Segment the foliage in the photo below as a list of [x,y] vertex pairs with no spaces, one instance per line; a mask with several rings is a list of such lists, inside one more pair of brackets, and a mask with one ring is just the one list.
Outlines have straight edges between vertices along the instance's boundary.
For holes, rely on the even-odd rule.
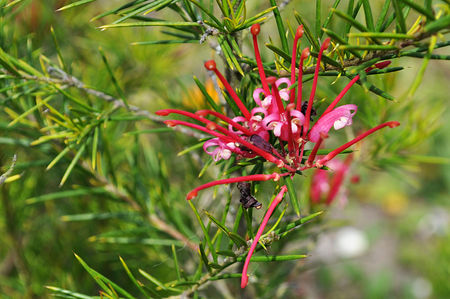
[[[199,151],[206,139],[204,135],[189,129],[170,130],[162,126],[163,118],[150,112],[171,106],[191,110],[199,107],[238,112],[227,93],[221,91],[214,77],[201,68],[203,60],[214,56],[222,61],[226,77],[249,107],[253,93],[260,83],[256,61],[251,53],[249,27],[262,23],[265,31],[264,68],[267,73],[279,77],[289,75],[291,58],[290,50],[297,25],[303,25],[305,36],[302,47],[311,47],[311,56],[305,63],[303,83],[312,80],[321,40],[331,38],[331,49],[323,58],[315,109],[320,112],[349,80],[360,75],[351,99],[360,107],[357,126],[337,136],[342,139],[387,120],[398,119],[402,125],[396,132],[384,132],[364,142],[362,149],[355,153],[357,164],[388,172],[415,186],[420,185],[410,172],[424,165],[440,165],[448,163],[443,152],[426,149],[440,144],[434,140],[444,118],[445,93],[431,95],[429,99],[421,99],[427,67],[433,60],[448,63],[450,56],[442,51],[448,46],[449,10],[448,1],[387,0],[383,1],[306,1],[172,0],[102,2],[93,0],[71,1],[4,1],[0,2],[1,23],[0,44],[0,126],[1,170],[0,241],[7,246],[1,249],[0,291],[10,298],[45,296],[44,284],[55,295],[66,298],[161,298],[176,296],[208,298],[219,292],[225,297],[236,297],[241,291],[236,278],[240,278],[240,268],[264,212],[238,206],[234,186],[220,187],[188,203],[183,199],[191,188],[207,181],[274,170],[260,160],[222,161],[217,163]],[[257,251],[266,253],[252,257],[252,262],[260,262],[252,270],[253,285],[247,293],[258,298],[296,297],[296,289],[282,286],[295,271],[296,260],[304,260],[319,231],[329,230],[322,211],[328,207],[311,205],[309,201],[310,172],[286,181],[290,198],[274,214],[269,230],[261,237]],[[273,181],[253,185],[255,195],[266,207],[278,185]],[[407,73],[411,58],[420,60],[419,71],[400,83],[401,73]],[[393,66],[365,73],[366,68],[384,60],[392,60]],[[434,252],[445,252],[440,241]],[[189,70],[200,78],[188,79]],[[405,254],[405,260],[414,259],[414,254]],[[434,275],[427,266],[423,271]]]

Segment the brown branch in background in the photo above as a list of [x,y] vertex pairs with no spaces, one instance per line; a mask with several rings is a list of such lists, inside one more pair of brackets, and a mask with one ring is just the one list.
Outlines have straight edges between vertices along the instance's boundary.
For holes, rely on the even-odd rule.
[[[105,189],[122,200],[128,203],[132,208],[134,210],[142,213],[143,211],[140,205],[128,194],[124,191],[120,189],[116,186],[109,182],[107,178],[97,173],[92,172],[89,164],[83,160],[82,167],[93,174],[96,180],[102,185],[104,185]],[[148,217],[149,222],[155,226],[158,229],[164,232],[173,237],[173,238],[182,242],[188,247],[197,252],[198,250],[198,246],[181,233],[174,228],[156,215],[151,213]]]

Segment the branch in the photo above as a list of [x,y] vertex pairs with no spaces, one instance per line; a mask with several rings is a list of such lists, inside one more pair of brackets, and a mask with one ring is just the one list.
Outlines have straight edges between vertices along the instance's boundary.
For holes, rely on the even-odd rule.
[[[124,108],[136,115],[143,116],[157,123],[162,123],[165,119],[148,111],[149,110],[142,109],[136,106],[130,105],[126,106],[122,100],[111,96],[101,91],[87,87],[82,81],[58,68],[52,67],[48,67],[48,72],[53,76],[49,77],[41,77],[25,74],[21,74],[20,78],[22,79],[43,82],[51,85],[58,84],[74,87],[103,100],[112,103],[116,107]],[[207,136],[190,129],[182,127],[174,127],[173,129],[189,136],[199,139],[206,138]],[[11,73],[6,70],[2,70],[2,71],[15,77],[15,74]]]
[[15,153],[12,160],[12,163],[10,167],[5,173],[0,176],[0,185],[2,185],[6,180],[12,172],[15,166],[17,158],[17,156]]

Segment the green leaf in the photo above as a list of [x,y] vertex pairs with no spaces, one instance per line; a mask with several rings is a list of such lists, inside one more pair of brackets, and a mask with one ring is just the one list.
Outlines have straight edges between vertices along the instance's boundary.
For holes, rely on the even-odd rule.
[[55,296],[55,297],[59,295],[67,298],[86,299],[93,299],[94,297],[78,293],[52,286],[46,286],[44,287],[56,293]]
[[71,198],[79,196],[104,194],[109,192],[103,187],[95,187],[93,188],[82,188],[78,189],[61,191],[33,197],[26,199],[25,203],[28,204],[33,204],[61,198]]
[[87,272],[92,276],[99,286],[111,296],[115,297],[110,288],[106,287],[108,285],[115,289],[114,290],[118,292],[127,298],[132,299],[134,299],[134,297],[126,291],[110,280],[104,276],[88,266],[78,255],[74,253],[75,256],[80,263]]
[[101,56],[109,75],[112,82],[116,90],[116,91],[124,103],[127,108],[129,107],[126,98],[122,89],[119,85],[117,80],[110,66],[103,50],[101,49],[103,48],[99,48],[99,51]]
[[138,269],[139,273],[144,277],[159,287],[163,290],[170,290],[178,292],[183,291],[180,289],[173,288],[165,285],[160,281],[145,271],[141,269]]
[[412,35],[400,33],[382,32],[359,32],[357,33],[349,33],[348,36],[351,37],[361,37],[374,38],[393,39],[412,39],[415,37]]
[[437,40],[437,39],[436,35],[435,35],[431,37],[428,53],[423,60],[421,67],[418,72],[412,85],[409,90],[408,95],[410,97],[412,97],[418,88],[420,84],[422,81],[425,71],[430,59],[431,54],[436,44]]
[[204,212],[212,222],[216,224],[220,230],[221,230],[226,234],[228,234],[230,231],[219,221],[212,216],[209,212],[205,210]]
[[391,0],[385,0],[383,6],[379,15],[377,23],[375,27],[375,31],[380,32],[387,14],[388,13]]
[[74,159],[71,162],[65,172],[59,184],[59,186],[61,186],[65,183],[76,164],[83,154],[86,148],[87,142],[83,143],[75,155]]
[[272,44],[265,43],[267,44],[264,45],[278,55],[284,58],[285,60],[290,61],[291,58],[289,57],[292,57],[281,49]]
[[299,215],[300,217],[300,209],[298,199],[294,185],[291,177],[289,176],[285,178],[284,177],[284,181],[287,186],[287,188],[290,200],[292,203],[294,210],[298,217]]
[[208,259],[204,249],[204,245],[200,242],[199,246],[199,250],[200,256],[204,264],[207,268],[208,272],[212,273],[212,269],[211,267]]
[[178,257],[177,257],[175,245],[172,245],[171,247],[172,251],[173,259],[176,272],[178,281],[181,281],[181,270],[178,261]]
[[[338,43],[342,45],[347,45],[348,43],[336,33],[335,32],[325,28],[322,28],[322,32],[326,33],[329,37],[337,43]],[[362,59],[362,55],[358,52],[355,50],[350,50],[348,51],[358,58]]]
[[192,151],[197,149],[202,148],[204,142],[200,142],[202,143],[198,143],[183,150],[178,153],[177,156],[181,156]]
[[[55,48],[60,66],[63,70],[67,72],[68,71],[63,58],[59,44],[57,40],[55,32],[53,28],[53,26],[51,26],[50,29],[55,47]],[[92,0],[94,1],[96,0]]]
[[204,85],[199,81],[197,77],[194,76],[193,78],[196,84],[199,88],[206,100],[213,110],[219,113],[221,113],[221,111],[220,107],[216,104],[214,100],[208,93]]
[[145,290],[142,286],[142,283],[138,282],[123,259],[119,256],[120,261],[127,274],[130,279],[143,295],[149,298],[150,296]]
[[75,7],[86,4],[97,0],[80,0],[64,6],[56,10],[56,11],[60,11]]
[[222,23],[215,17],[213,13],[212,13],[207,9],[204,8],[203,5],[199,4],[197,1],[193,0],[188,0],[191,2],[204,12],[207,16],[208,15],[215,24],[214,28],[215,27],[216,27],[220,29],[225,30],[225,29]]
[[400,2],[399,1],[401,0],[392,0],[396,16],[396,18],[395,18],[397,22],[398,28],[401,33],[406,33],[407,29],[406,30],[406,25],[404,17],[402,10],[402,6]]
[[401,2],[415,10],[421,14],[426,16],[428,20],[435,20],[435,17],[432,10],[428,10],[414,2],[410,0],[401,0]]
[[[323,34],[325,30],[323,29],[327,29],[333,15],[334,11],[332,10],[330,10],[326,19],[322,27],[322,30],[320,31],[319,38],[322,38]],[[339,4],[341,0],[335,0],[332,6],[333,9],[336,9]]]
[[236,233],[232,232],[229,232],[228,235],[233,242],[234,243],[239,247],[247,247],[247,242],[241,236]]
[[433,33],[441,31],[441,30],[447,28],[447,30],[450,26],[450,14],[445,16],[444,16],[426,25],[424,29],[424,32],[429,33]]
[[89,241],[96,242],[114,244],[137,244],[153,246],[175,246],[182,247],[186,244],[180,241],[169,239],[142,238],[124,237],[92,237]]
[[349,49],[356,50],[365,50],[374,51],[381,50],[385,51],[396,50],[399,48],[397,46],[389,45],[374,45],[370,44],[372,45],[345,45],[339,46],[340,49],[345,50],[351,50]]
[[49,170],[61,159],[70,151],[70,147],[68,146],[62,150],[48,165],[46,168],[46,170]]
[[318,42],[314,37],[309,27],[305,22],[301,15],[298,12],[294,11],[294,14],[297,21],[299,25],[303,25],[304,30],[307,38],[310,43],[315,50],[319,52],[320,46]]
[[[256,23],[259,23],[263,21],[261,20],[267,19],[264,17],[263,19],[263,16],[273,11],[276,7],[270,7],[265,10],[257,14],[256,15],[245,20],[236,30],[241,30],[249,27]],[[244,3],[245,3],[245,1],[241,1]]]
[[364,11],[366,23],[367,28],[371,31],[374,31],[375,29],[373,21],[373,16],[371,6],[369,0],[362,0]]
[[360,31],[367,32],[368,30],[366,27],[351,16],[345,13],[335,9],[332,9],[337,16],[338,14],[338,16],[346,21],[354,27]]
[[217,256],[215,251],[216,251],[211,241],[208,231],[205,226],[196,208],[190,199],[189,201],[188,201],[191,208],[193,210],[200,225],[205,239],[207,243],[211,253],[213,257],[214,262],[217,262]]
[[126,23],[112,24],[100,26],[101,29],[115,28],[126,27],[141,27],[156,26],[177,27],[197,27],[201,26],[200,24],[193,22],[178,22],[160,21],[156,21],[154,22],[142,22]]
[[282,49],[287,52],[289,51],[289,48],[286,36],[286,31],[284,27],[280,12],[278,8],[277,4],[275,0],[269,0],[272,7],[276,7],[273,11],[273,12],[277,26],[279,35],[282,45]]
[[315,36],[319,36],[320,34],[322,25],[321,24],[321,0],[316,0],[315,13]]
[[136,46],[151,45],[156,45],[175,44],[180,44],[193,43],[197,43],[199,42],[198,39],[185,39],[181,40],[164,40],[152,41],[148,41],[134,42],[130,44]]
[[275,232],[275,234],[284,236],[286,234],[290,231],[301,225],[306,223],[323,214],[323,211],[319,211],[321,212],[317,212],[305,217],[303,217],[296,221],[286,224],[273,232]]

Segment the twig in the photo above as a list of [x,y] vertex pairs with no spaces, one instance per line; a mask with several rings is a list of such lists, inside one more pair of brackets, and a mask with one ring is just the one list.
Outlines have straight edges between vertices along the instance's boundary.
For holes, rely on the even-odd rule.
[[[137,115],[143,116],[157,123],[162,123],[165,119],[162,117],[154,114],[144,109],[131,105],[126,106],[122,100],[109,95],[101,91],[87,87],[82,81],[58,68],[52,67],[48,67],[48,71],[51,77],[42,77],[25,74],[21,74],[21,79],[43,82],[53,85],[54,84],[59,84],[77,88],[87,93],[96,97],[112,103],[116,107],[125,108]],[[179,126],[172,128],[175,130],[192,137],[199,139],[206,138],[207,136],[190,129]],[[2,71],[14,76],[14,74],[10,73],[3,69]]]
[[12,163],[10,167],[5,173],[0,176],[0,185],[2,185],[6,180],[12,172],[15,166],[17,158],[17,156],[15,153],[12,160]]
[[[398,46],[398,49],[394,50],[384,51],[374,51],[369,53],[362,59],[358,58],[348,59],[343,62],[341,67],[326,64],[325,70],[330,71],[334,70],[341,71],[348,67],[357,66],[362,64],[375,58],[379,58],[379,60],[384,60],[397,58],[409,55],[409,51],[400,51],[409,46],[413,45],[430,36],[429,34],[420,34],[415,38],[402,41]],[[311,66],[303,70],[303,74],[313,74],[315,71],[315,66]],[[288,76],[290,73],[282,69],[279,76]],[[443,42],[439,47],[434,48],[445,47],[449,45],[449,42]]]

